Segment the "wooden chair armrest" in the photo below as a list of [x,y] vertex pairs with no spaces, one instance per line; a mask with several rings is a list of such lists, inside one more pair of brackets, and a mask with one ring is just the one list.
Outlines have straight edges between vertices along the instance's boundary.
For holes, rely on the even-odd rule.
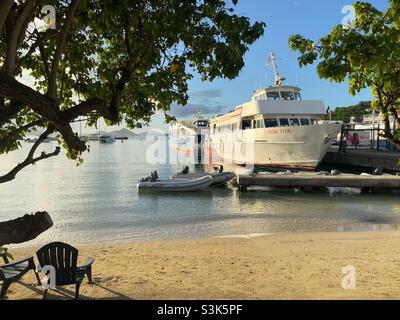
[[0,256],[3,260],[5,264],[8,264],[9,262],[9,260],[5,253],[1,254],[0,255]]
[[24,262],[27,262],[32,261],[33,263],[33,256],[30,256],[26,257],[16,261],[11,262],[13,263],[4,264],[6,265],[1,265],[0,268],[10,267],[18,265]]
[[90,267],[92,267],[90,266],[94,263],[95,259],[91,258],[88,258],[86,261],[86,262],[80,267],[85,269]]

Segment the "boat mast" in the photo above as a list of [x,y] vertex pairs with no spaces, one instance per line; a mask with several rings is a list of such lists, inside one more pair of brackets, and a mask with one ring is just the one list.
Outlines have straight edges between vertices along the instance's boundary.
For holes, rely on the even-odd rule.
[[196,116],[197,120],[201,120],[204,119],[203,114],[200,108],[197,109],[197,114]]
[[271,49],[270,52],[270,59],[274,70],[275,78],[275,86],[281,86],[283,81],[286,79],[282,77],[281,77],[279,73],[279,72],[275,59],[275,55]]

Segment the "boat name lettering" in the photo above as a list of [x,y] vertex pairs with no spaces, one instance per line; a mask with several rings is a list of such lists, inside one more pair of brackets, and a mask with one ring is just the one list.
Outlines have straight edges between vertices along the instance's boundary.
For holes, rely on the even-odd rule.
[[290,134],[291,132],[291,130],[289,129],[276,129],[268,131],[269,134]]

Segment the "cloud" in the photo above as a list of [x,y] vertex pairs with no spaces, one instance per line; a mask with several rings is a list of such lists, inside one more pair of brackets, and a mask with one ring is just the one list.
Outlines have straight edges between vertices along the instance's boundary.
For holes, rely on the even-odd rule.
[[227,110],[228,107],[223,105],[206,105],[189,103],[185,106],[182,106],[175,104],[171,106],[171,115],[172,115],[178,118],[183,118],[192,117],[196,115],[199,109],[205,117],[206,116],[207,116],[219,114]]
[[219,89],[212,89],[208,90],[196,91],[189,94],[193,97],[206,98],[218,98],[222,97],[222,91]]

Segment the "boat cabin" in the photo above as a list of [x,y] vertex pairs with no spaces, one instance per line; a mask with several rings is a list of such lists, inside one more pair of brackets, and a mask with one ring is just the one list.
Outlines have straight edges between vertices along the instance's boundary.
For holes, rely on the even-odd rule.
[[296,100],[300,101],[302,100],[300,92],[301,90],[300,88],[293,86],[275,86],[260,90],[256,90],[253,95],[253,100],[285,100],[296,101]]
[[310,100],[303,100],[300,93],[301,89],[294,86],[275,86],[264,89],[255,91],[251,101],[240,106],[234,110],[224,115],[217,116],[211,120],[211,134],[231,132],[242,130],[295,127],[317,125],[322,116],[326,115],[326,110],[322,101]]
[[199,128],[207,128],[209,127],[209,123],[208,120],[200,119],[197,120],[192,123],[194,127]]

